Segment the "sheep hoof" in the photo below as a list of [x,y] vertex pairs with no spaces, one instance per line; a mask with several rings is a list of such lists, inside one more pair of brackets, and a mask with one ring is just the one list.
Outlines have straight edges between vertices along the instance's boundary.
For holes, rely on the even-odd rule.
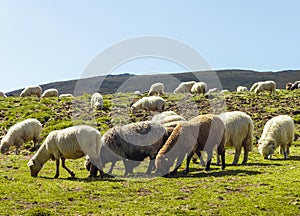
[[74,178],[75,177],[75,173],[72,171],[71,170],[70,175]]
[[60,176],[56,174],[54,177],[54,178],[58,178]]

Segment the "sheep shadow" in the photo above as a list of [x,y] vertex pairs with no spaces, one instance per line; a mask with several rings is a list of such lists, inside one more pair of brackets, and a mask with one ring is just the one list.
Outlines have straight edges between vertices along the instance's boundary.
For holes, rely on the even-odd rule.
[[238,164],[235,165],[229,164],[225,166],[230,167],[245,167],[250,166],[248,167],[255,166],[265,167],[276,166],[282,166],[282,164],[274,163],[262,163],[256,162],[258,163],[254,163]]
[[[93,182],[97,181],[106,182],[121,182],[125,181],[124,179],[116,178],[109,176],[105,176],[102,178],[99,176],[91,178],[89,177],[81,178],[83,177],[73,177],[61,178],[57,178],[57,179],[62,180],[78,182]],[[50,177],[41,176],[38,178],[55,180],[56,178]]]
[[267,160],[276,161],[300,161],[300,156],[290,156],[286,159],[282,158],[273,158]]

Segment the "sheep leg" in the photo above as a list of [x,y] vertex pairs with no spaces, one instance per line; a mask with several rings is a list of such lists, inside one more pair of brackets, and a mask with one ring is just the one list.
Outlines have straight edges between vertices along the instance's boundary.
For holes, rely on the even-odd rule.
[[176,174],[178,170],[178,169],[181,165],[184,158],[184,156],[182,157],[181,155],[177,160],[176,165],[174,169],[170,174],[172,176]]
[[236,165],[238,163],[241,152],[241,148],[239,147],[235,149],[235,154],[234,159],[232,163],[232,165]]
[[98,169],[95,165],[91,163],[89,177],[96,177],[97,175]]
[[242,162],[243,165],[247,163],[246,162],[248,161],[248,151],[245,147],[244,150],[244,158]]
[[58,159],[56,159],[56,173],[54,177],[54,178],[58,178],[59,176],[59,170],[60,160]]
[[109,170],[108,173],[110,176],[112,173],[112,171],[115,165],[116,161],[113,161]]
[[146,174],[149,175],[150,175],[152,170],[154,169],[155,165],[155,160],[150,158],[150,160],[148,168]]
[[73,177],[75,177],[75,173],[71,170],[66,167],[65,162],[66,159],[62,157],[61,159],[62,163],[62,167],[69,172],[69,174]]
[[207,160],[206,164],[205,171],[209,171],[212,157],[213,153],[212,151],[208,151],[207,153],[208,157],[207,155]]
[[187,157],[186,164],[186,168],[184,172],[182,172],[186,175],[187,175],[189,171],[189,167],[190,161],[194,153],[195,152],[191,152]]
[[199,165],[201,166],[205,165],[205,162],[202,155],[200,151],[195,153],[197,154],[198,158],[199,156],[200,161]]

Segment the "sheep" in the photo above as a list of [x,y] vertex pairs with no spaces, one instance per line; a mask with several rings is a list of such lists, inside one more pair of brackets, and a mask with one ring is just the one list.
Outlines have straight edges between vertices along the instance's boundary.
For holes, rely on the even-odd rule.
[[194,83],[191,89],[191,93],[194,94],[202,94],[204,95],[206,93],[207,85],[205,82],[198,82]]
[[207,93],[205,94],[205,98],[210,98],[214,96],[216,94],[220,93],[220,90],[217,88],[211,88],[213,89],[209,89]]
[[143,94],[139,91],[135,91],[133,94],[133,95],[140,96]]
[[279,150],[280,154],[283,154],[285,160],[286,158],[287,160],[289,153],[289,149],[293,141],[294,135],[294,122],[292,118],[286,115],[281,115],[277,116],[272,118],[273,119],[268,120],[264,127],[263,132],[260,139],[258,141],[258,150],[261,155],[266,159],[271,158],[274,153],[275,148],[279,146]]
[[149,175],[154,167],[154,160],[157,154],[167,137],[166,130],[162,125],[156,122],[147,121],[143,121],[122,126],[116,126],[108,130],[103,136],[101,140],[101,148],[100,153],[101,163],[103,166],[107,163],[111,162],[112,166],[109,172],[111,174],[114,164],[118,161],[122,159],[125,167],[125,172],[124,176],[128,176],[128,173],[132,173],[134,166],[136,166],[147,157],[150,157],[149,165],[146,173]]
[[237,92],[248,92],[248,91],[247,87],[243,86],[238,86],[237,88]]
[[229,90],[225,89],[221,91],[220,94],[224,94],[225,92],[225,94],[231,92]]
[[96,110],[101,110],[103,106],[103,98],[101,94],[99,93],[94,93],[91,97],[91,108],[98,109]]
[[185,121],[187,120],[183,117],[179,115],[172,111],[166,111],[161,113],[160,113],[152,117],[151,121],[161,123],[165,128],[174,129],[179,122]]
[[253,140],[253,122],[250,116],[240,111],[233,111],[231,112],[226,112],[219,115],[219,116],[222,120],[225,126],[225,146],[232,147],[236,148],[235,149],[235,154],[234,159],[232,163],[235,166],[238,162],[242,147],[243,149],[244,147],[244,158],[242,162],[242,165],[246,163],[248,159],[248,152],[252,150]]
[[66,94],[61,94],[60,93],[59,98],[63,98],[67,97],[74,98],[74,96],[72,94],[68,93]]
[[52,89],[48,89],[44,91],[41,97],[41,98],[52,97],[58,97],[58,90],[54,88],[50,88]]
[[293,85],[293,83],[289,82],[288,83],[287,82],[285,86],[286,90],[291,90],[291,88]]
[[160,112],[164,111],[165,106],[165,102],[166,103],[164,99],[158,96],[150,96],[148,97],[144,97],[140,99],[131,106],[131,110],[133,114],[134,113],[139,110],[145,110],[149,112],[150,111],[156,111]]
[[159,96],[164,94],[164,84],[162,83],[156,83],[152,84],[149,91],[148,96],[152,96],[155,95]]
[[[100,143],[101,137],[100,132],[92,127],[83,125],[79,125],[60,130],[56,130],[49,133],[49,134],[34,156],[29,160],[28,165],[32,177],[36,177],[44,165],[48,160],[52,159],[56,161],[56,173],[54,178],[58,178],[60,174],[59,171],[60,158],[62,162],[62,167],[67,170],[69,174],[73,177],[75,177],[75,173],[71,170],[66,167],[65,162],[66,159],[77,159],[82,157],[85,155],[89,155],[93,160],[93,164],[97,164],[95,158],[99,157],[100,147]],[[99,163],[96,165],[101,166]]]
[[7,97],[5,93],[2,91],[0,91],[0,97],[2,97],[6,98]]
[[214,115],[200,115],[186,122],[182,122],[177,125],[163,146],[158,153],[156,157],[155,164],[157,169],[156,173],[160,175],[168,174],[170,168],[173,164],[177,157],[176,167],[169,175],[174,175],[181,164],[186,154],[187,154],[186,167],[184,174],[188,174],[189,170],[189,164],[192,157],[195,152],[201,158],[201,151],[206,151],[208,155],[207,163],[205,169],[207,172],[210,168],[211,160],[214,148],[217,147],[218,152],[221,156],[222,160],[222,169],[225,169],[225,154],[224,141],[225,143],[224,125],[222,121],[218,116]]
[[250,91],[255,93],[257,94],[264,91],[270,91],[271,93],[275,93],[276,89],[276,83],[273,81],[264,81],[262,82],[258,82],[252,85],[251,89],[250,90]]
[[190,81],[186,82],[181,82],[178,87],[174,90],[174,94],[183,93],[191,93],[192,86],[197,82],[194,81]]
[[300,81],[295,81],[292,85],[290,89],[290,90],[294,90],[299,88]]
[[2,154],[7,153],[9,150],[10,146],[15,146],[16,148],[15,154],[19,154],[19,148],[25,142],[33,140],[34,144],[34,148],[40,144],[40,136],[42,129],[42,124],[36,119],[32,119],[32,118],[20,122],[10,127],[7,133],[3,138],[1,141],[0,149]]
[[42,93],[42,88],[39,86],[28,86],[30,87],[26,87],[20,94],[21,97],[34,96],[38,96],[36,97],[40,98]]

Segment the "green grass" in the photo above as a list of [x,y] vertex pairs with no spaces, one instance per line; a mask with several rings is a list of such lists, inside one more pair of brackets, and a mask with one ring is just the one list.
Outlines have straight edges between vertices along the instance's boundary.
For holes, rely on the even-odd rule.
[[[0,215],[188,215],[300,215],[300,138],[293,143],[289,160],[283,160],[281,155],[276,153],[272,160],[264,160],[255,147],[249,156],[249,160],[247,165],[230,166],[234,155],[234,149],[227,149],[226,159],[227,167],[223,172],[218,166],[212,165],[211,171],[205,172],[203,167],[197,164],[191,163],[190,173],[186,176],[182,174],[184,164],[180,169],[178,174],[173,178],[154,177],[146,178],[141,173],[145,171],[143,166],[136,168],[134,177],[122,178],[123,171],[121,162],[114,171],[116,178],[92,179],[87,178],[88,173],[84,168],[84,158],[76,160],[67,160],[67,166],[77,174],[75,179],[69,178],[69,174],[61,168],[61,176],[57,179],[53,179],[55,172],[55,164],[52,160],[46,163],[37,178],[31,178],[27,163],[34,152],[29,151],[30,143],[24,144],[21,155],[14,155],[12,151],[7,155],[0,155]],[[132,122],[151,118],[146,112],[141,111],[134,115],[130,114],[127,106],[132,98],[126,99],[126,95],[122,94],[117,97],[113,95],[105,95],[105,109],[97,111],[91,109],[85,101],[89,101],[89,94],[75,99],[82,105],[74,106],[71,99],[44,99],[40,101],[34,98],[25,98],[13,97],[0,100],[0,122],[1,136],[5,135],[8,128],[17,122],[30,117],[35,117],[43,123],[43,140],[50,131],[63,128],[82,123],[92,125],[103,133],[114,125],[111,120],[124,120],[119,113],[127,114],[126,121]],[[273,116],[286,113],[295,119],[296,135],[300,134],[299,116],[298,112],[300,105],[300,91],[289,92],[285,91],[279,91],[274,98],[267,94],[258,95],[231,93],[225,95],[226,110],[241,110],[249,114],[253,118],[255,129],[254,137],[256,141],[260,136],[265,122]],[[200,114],[210,113],[209,101],[201,96],[195,96],[187,99],[198,107]],[[180,110],[178,102],[185,97],[171,95],[165,95],[168,105],[168,109],[176,111]],[[112,105],[117,102],[122,103],[117,106]]]

